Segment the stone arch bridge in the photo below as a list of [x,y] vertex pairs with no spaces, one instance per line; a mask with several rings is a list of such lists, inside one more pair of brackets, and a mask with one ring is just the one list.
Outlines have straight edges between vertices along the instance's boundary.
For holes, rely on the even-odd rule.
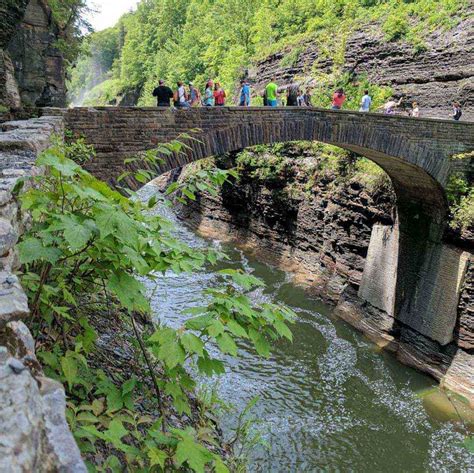
[[168,157],[156,171],[157,175],[200,159],[242,149],[253,145],[300,140],[313,140],[338,146],[369,158],[385,170],[391,179],[397,196],[397,226],[373,233],[359,296],[406,326],[443,345],[452,341],[463,269],[457,253],[447,251],[443,242],[448,209],[445,191],[450,174],[459,161],[450,159],[456,154],[474,151],[474,124],[444,120],[423,119],[310,108],[201,108],[186,110],[175,110],[159,108],[104,108],[75,108],[67,111],[45,110],[43,114],[64,114],[67,127],[95,146],[98,157],[87,166],[94,175],[113,184],[126,167],[123,160],[135,154],[198,129],[197,140],[188,142],[190,149],[183,155]]

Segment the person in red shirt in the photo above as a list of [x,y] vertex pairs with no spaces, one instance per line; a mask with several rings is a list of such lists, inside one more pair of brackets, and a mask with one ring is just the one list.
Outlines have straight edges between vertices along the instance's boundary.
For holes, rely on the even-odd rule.
[[333,96],[332,105],[331,109],[336,110],[340,110],[346,99],[346,97],[342,88],[336,90]]
[[214,92],[215,106],[224,106],[225,104],[226,94],[224,90],[217,81],[214,88]]

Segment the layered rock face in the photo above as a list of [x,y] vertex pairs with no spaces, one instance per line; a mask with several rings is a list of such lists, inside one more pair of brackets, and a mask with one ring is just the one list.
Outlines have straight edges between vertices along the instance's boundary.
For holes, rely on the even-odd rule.
[[25,13],[29,0],[9,0],[0,4],[0,23],[2,27],[0,31],[0,104],[8,108],[12,107],[16,108],[20,106],[20,97],[17,83],[14,74],[14,67],[10,57],[5,49],[15,32]]
[[[355,75],[366,74],[371,83],[391,87],[398,96],[404,96],[404,103],[408,105],[413,101],[418,101],[423,116],[441,118],[447,118],[451,112],[452,100],[460,101],[464,109],[463,119],[474,120],[474,19],[470,18],[462,21],[453,29],[449,31],[440,30],[429,34],[423,39],[426,44],[426,50],[417,52],[412,45],[399,41],[387,42],[380,28],[374,25],[363,30],[354,32],[348,39],[346,44],[344,70]],[[284,67],[280,63],[290,51],[286,50],[268,57],[258,63],[249,71],[250,77],[258,89],[262,89],[267,81],[274,75],[281,87],[296,81],[312,86],[318,85],[308,72],[315,64],[319,72],[330,73],[333,67],[333,60],[321,58],[315,42],[301,44],[303,50],[293,65]]]
[[8,108],[56,106],[61,107],[66,106],[65,71],[65,66],[62,54],[56,47],[56,42],[60,37],[60,33],[52,17],[51,11],[47,4],[44,0],[8,0],[5,6],[0,7],[0,18],[5,28],[0,34],[0,104]]

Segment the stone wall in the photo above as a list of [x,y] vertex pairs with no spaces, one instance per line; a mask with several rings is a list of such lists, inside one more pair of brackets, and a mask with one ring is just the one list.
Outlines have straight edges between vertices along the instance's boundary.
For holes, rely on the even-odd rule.
[[29,315],[28,301],[15,273],[19,266],[16,243],[28,224],[28,216],[21,212],[15,189],[18,180],[26,178],[25,185],[30,185],[27,178],[42,172],[33,166],[37,155],[49,145],[51,133],[60,133],[64,130],[62,118],[45,117],[26,121],[3,123],[0,127],[0,416],[0,471],[12,473],[35,472],[57,472],[86,473],[86,469],[65,418],[66,399],[62,385],[45,377],[35,354],[35,344],[32,336],[26,325]]

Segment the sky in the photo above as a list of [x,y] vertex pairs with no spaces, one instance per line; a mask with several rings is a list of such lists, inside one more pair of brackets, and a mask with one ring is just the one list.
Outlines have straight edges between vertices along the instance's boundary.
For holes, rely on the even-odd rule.
[[89,14],[88,18],[94,29],[98,31],[114,26],[120,17],[135,7],[139,0],[88,0],[88,5],[98,12]]

